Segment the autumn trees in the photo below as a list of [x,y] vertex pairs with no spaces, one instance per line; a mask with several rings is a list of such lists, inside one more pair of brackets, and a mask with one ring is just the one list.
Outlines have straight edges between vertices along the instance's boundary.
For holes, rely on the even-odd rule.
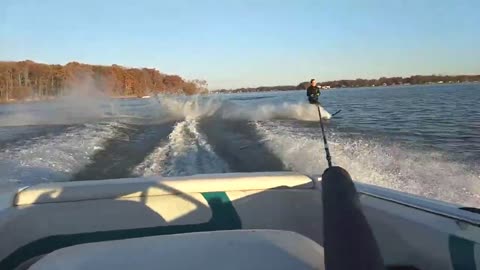
[[86,91],[97,91],[112,96],[142,96],[150,94],[163,92],[183,94],[194,94],[206,91],[206,83],[202,81],[194,81],[188,82],[176,75],[165,75],[155,69],[141,68],[126,68],[118,65],[106,66],[88,65],[75,62],[68,63],[64,66],[42,64],[31,61],[22,61],[20,62],[0,62],[0,101],[34,99],[43,99],[67,94],[71,90]]

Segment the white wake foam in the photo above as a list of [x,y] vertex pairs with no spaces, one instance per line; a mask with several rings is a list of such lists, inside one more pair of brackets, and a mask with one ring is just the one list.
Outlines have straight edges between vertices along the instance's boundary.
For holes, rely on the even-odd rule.
[[[285,102],[277,104],[241,105],[233,106],[228,109],[222,110],[221,114],[224,119],[234,119],[245,120],[262,121],[274,119],[293,119],[307,121],[318,121],[319,117],[317,108],[307,103],[297,102]],[[320,106],[322,118],[327,119],[331,119],[331,114],[322,107]]]
[[[277,102],[255,102],[251,101],[242,103],[238,103],[227,100],[220,95],[213,96],[174,97],[170,96],[160,96],[159,101],[161,108],[168,114],[176,119],[196,119],[215,115],[223,119],[238,120],[248,120],[255,121],[275,119],[293,119],[305,121],[318,121],[319,116],[316,107],[309,104],[305,101]],[[322,107],[321,108],[322,119],[331,119],[331,114]]]
[[51,137],[46,137],[34,138],[25,142],[20,146],[17,145],[4,148],[0,152],[0,187],[30,185],[44,182],[63,181],[67,181],[79,169],[88,164],[95,151],[99,150],[105,139],[114,135],[114,130],[117,123],[110,123],[108,124],[85,124],[80,127],[73,127],[69,129],[64,133]]
[[217,96],[192,96],[186,97],[182,96],[178,96],[160,95],[157,100],[158,100],[161,110],[169,116],[175,119],[181,120],[182,119],[195,119],[203,117],[207,117],[212,115],[217,112],[222,105],[224,101]]
[[[476,206],[480,205],[480,176],[477,170],[455,162],[449,161],[441,154],[436,152],[418,152],[395,145],[386,146],[377,142],[344,138],[329,132],[329,144],[334,163],[347,169],[355,180],[431,198],[465,205]],[[257,129],[265,136],[267,145],[284,163],[290,169],[307,174],[322,174],[327,165],[320,135],[309,138],[297,132],[285,130],[280,131],[264,123],[257,123]]]
[[171,176],[180,176],[204,173],[223,173],[229,171],[228,165],[221,159],[217,156],[202,134],[198,132],[197,127],[198,124],[196,120],[191,119],[177,123],[169,137],[169,141],[159,147],[152,153],[140,164],[133,170],[134,174],[142,176],[158,175]]

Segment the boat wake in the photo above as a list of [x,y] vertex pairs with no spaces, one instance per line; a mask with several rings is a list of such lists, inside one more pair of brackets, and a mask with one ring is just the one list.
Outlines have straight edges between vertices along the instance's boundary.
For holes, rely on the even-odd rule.
[[[480,185],[478,172],[480,168],[473,168],[463,164],[448,160],[444,155],[438,152],[420,152],[394,144],[388,145],[370,140],[346,138],[334,132],[329,132],[329,144],[334,163],[347,169],[356,181],[367,183],[397,190],[430,198],[466,205],[476,206],[480,205]],[[306,136],[293,128],[279,128],[271,123],[256,123],[256,127],[265,139],[265,143],[283,162],[287,168],[311,175],[321,175],[327,167],[320,134]]]
[[29,185],[38,183],[56,181],[68,181],[75,171],[81,168],[90,162],[90,158],[101,146],[105,138],[113,136],[114,132],[119,123],[100,123],[98,124],[86,124],[71,126],[64,129],[62,133],[29,138],[21,142],[5,145],[0,151],[0,187],[5,186]]
[[[220,119],[227,120],[264,121],[278,119],[288,119],[306,121],[318,121],[318,112],[316,108],[302,100],[298,100],[290,102],[274,103],[263,102],[239,103],[220,97],[212,96],[205,97],[201,96],[187,97],[180,97],[160,96],[158,99],[160,106],[165,113],[176,119],[194,119],[214,116]],[[331,119],[331,114],[320,106],[323,119]]]
[[167,140],[172,131],[175,122],[169,122],[161,124],[134,124],[126,123],[118,124],[114,132],[113,136],[104,139],[102,143],[93,154],[90,158],[90,162],[74,174],[71,180],[88,180],[105,179],[129,177],[136,176],[133,172],[134,168],[144,161],[145,157],[154,152],[156,148]]
[[[8,138],[0,141],[0,189],[5,186],[20,186],[52,181],[88,180],[157,175],[172,176],[182,176],[206,173],[243,172],[293,170],[309,175],[321,174],[326,166],[318,124],[318,113],[315,107],[297,100],[273,103],[269,99],[255,100],[230,100],[220,95],[214,96],[180,97],[162,96],[157,99],[137,100],[113,106],[111,120],[102,119],[88,123],[66,125],[11,128]],[[370,139],[359,139],[327,128],[334,163],[347,169],[356,180],[427,197],[465,205],[478,206],[480,202],[479,168],[448,160],[442,153],[407,149],[403,145],[387,144]],[[322,108],[325,118],[331,118],[330,114]]]
[[145,160],[134,169],[133,174],[141,176],[159,175],[170,176],[182,176],[203,173],[223,173],[229,171],[228,165],[218,157],[207,142],[203,134],[199,133],[198,128],[198,123],[195,119],[190,119],[179,122],[175,125],[170,135],[168,140],[161,145],[145,158]]

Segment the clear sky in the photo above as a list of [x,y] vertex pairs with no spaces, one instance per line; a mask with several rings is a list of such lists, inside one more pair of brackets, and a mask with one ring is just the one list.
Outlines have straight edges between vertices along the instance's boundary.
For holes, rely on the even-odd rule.
[[0,9],[0,60],[31,60],[48,63],[63,64],[72,61],[106,65],[117,64],[133,67],[153,67],[165,73],[178,74],[189,79],[207,79],[211,89],[267,85],[296,84],[314,77],[320,81],[338,79],[370,78],[384,76],[405,76],[415,74],[480,74],[480,0],[333,0],[329,1],[315,0],[256,0],[217,0],[213,1],[187,0],[158,1],[154,0],[1,0]]

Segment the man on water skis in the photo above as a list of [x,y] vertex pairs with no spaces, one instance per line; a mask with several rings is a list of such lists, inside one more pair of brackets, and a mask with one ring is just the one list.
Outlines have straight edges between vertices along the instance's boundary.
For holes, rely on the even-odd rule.
[[307,89],[307,94],[308,100],[310,104],[319,104],[318,97],[319,99],[320,93],[320,87],[317,86],[317,83],[315,79],[311,79],[310,81],[310,85]]

